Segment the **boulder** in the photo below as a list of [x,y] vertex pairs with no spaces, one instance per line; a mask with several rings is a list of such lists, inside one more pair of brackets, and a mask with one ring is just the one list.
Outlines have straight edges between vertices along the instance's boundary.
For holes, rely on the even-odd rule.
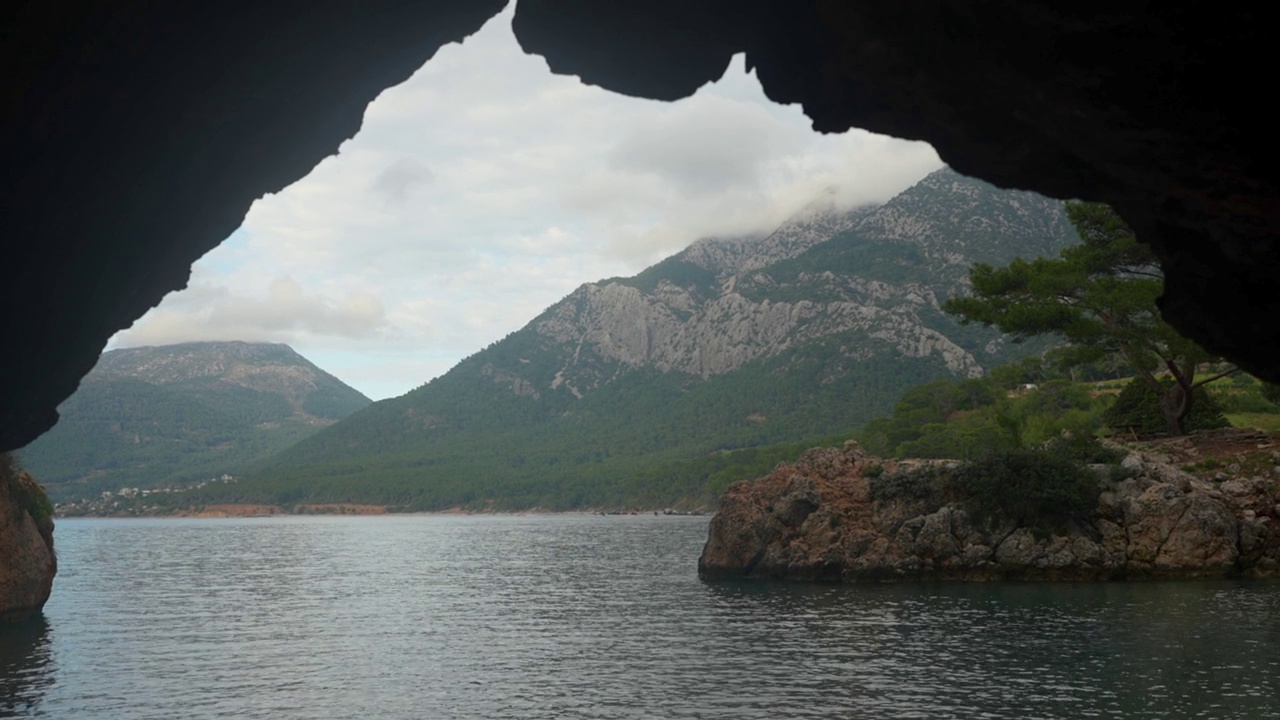
[[0,473],[0,623],[22,621],[41,611],[50,594],[57,565],[53,547],[53,523],[43,489],[25,470],[12,473]]

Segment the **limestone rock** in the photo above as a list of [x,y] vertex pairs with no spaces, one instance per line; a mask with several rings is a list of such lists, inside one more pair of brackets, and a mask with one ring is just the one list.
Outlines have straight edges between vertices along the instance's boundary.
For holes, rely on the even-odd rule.
[[[551,390],[566,384],[575,394],[586,393],[615,376],[616,369],[652,368],[708,378],[730,373],[755,360],[775,357],[817,341],[854,333],[862,338],[839,351],[850,360],[863,361],[877,354],[938,359],[954,377],[977,377],[983,372],[980,346],[966,348],[947,335],[949,326],[934,326],[946,298],[963,290],[973,262],[1002,263],[1020,254],[1049,255],[1077,240],[1059,202],[1019,191],[999,191],[943,168],[880,206],[837,211],[830,198],[820,198],[762,237],[706,238],[637,276],[583,285],[530,325],[540,338],[573,351],[562,353]],[[892,244],[922,272],[874,271],[862,260],[863,270],[833,272],[821,263],[801,262],[806,251],[825,249],[831,263],[852,262],[844,253],[872,241]],[[884,267],[899,267],[896,260],[887,258]],[[988,347],[1002,346],[995,334]]]

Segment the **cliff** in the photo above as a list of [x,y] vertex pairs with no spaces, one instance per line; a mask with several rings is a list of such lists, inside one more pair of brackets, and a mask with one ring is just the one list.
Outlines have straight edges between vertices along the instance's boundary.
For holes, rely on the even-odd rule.
[[0,465],[0,623],[21,621],[40,611],[50,595],[57,564],[53,548],[53,531],[52,508],[40,485],[26,472],[13,468],[6,457]]
[[[1204,436],[1252,453],[1234,455],[1236,462],[1205,461],[1174,465],[1197,456],[1188,452],[1195,440],[1176,439],[1131,450],[1120,464],[1119,479],[1108,479],[1100,472],[1097,506],[1087,519],[1073,520],[1050,532],[1002,518],[978,520],[959,502],[943,502],[912,496],[888,498],[874,490],[875,483],[903,468],[899,462],[873,459],[852,441],[842,449],[815,449],[757,481],[738,481],[726,490],[698,565],[702,577],[863,581],[932,580],[1092,580],[1280,575],[1280,484],[1274,476],[1280,453],[1264,451],[1277,441],[1248,431],[1230,430]],[[1209,472],[1220,466],[1231,472]]]
[[967,286],[969,269],[974,263],[1003,264],[1017,257],[1051,256],[1079,240],[1060,202],[1026,192],[1002,190],[942,167],[882,205],[837,211],[828,196],[819,197],[765,237],[704,239],[636,276],[585,284],[534,320],[528,328],[554,368],[551,378],[537,377],[528,366],[512,365],[493,377],[495,382],[547,393],[563,386],[579,398],[637,368],[676,371],[704,379],[736,372],[754,361],[812,352],[812,344],[836,340],[849,346],[843,354],[859,359],[890,356],[927,359],[938,362],[950,376],[976,377],[987,367],[1014,359],[996,332],[962,328],[942,312],[940,304]]

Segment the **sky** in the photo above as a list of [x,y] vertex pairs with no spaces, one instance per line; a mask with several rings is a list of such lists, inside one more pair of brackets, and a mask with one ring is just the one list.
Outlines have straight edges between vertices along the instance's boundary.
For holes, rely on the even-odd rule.
[[769,231],[827,189],[844,205],[883,202],[943,164],[930,146],[855,130],[834,136],[815,133],[800,108],[769,102],[739,55],[721,78],[681,101],[665,103],[622,96],[550,72],[542,58],[523,54],[510,28],[511,6],[462,43],[447,45],[409,80],[380,94],[366,111],[361,131],[298,183],[255,201],[238,231],[195,263],[187,288],[167,295],[162,303],[109,341],[107,349],[203,340],[281,341],[374,400],[401,395],[442,374],[462,359],[501,339],[586,282],[635,273],[700,239]]

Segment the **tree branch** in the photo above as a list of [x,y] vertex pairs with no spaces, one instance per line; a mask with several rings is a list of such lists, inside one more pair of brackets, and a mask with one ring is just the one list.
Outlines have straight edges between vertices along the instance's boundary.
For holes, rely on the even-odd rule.
[[1227,370],[1198,381],[1191,385],[1193,389],[1238,372],[1241,368],[1233,366]]

